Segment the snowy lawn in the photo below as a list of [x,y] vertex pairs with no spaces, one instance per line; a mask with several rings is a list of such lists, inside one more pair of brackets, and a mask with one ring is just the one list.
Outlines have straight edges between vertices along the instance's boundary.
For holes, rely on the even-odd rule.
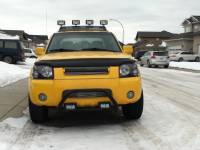
[[30,68],[31,68],[35,61],[35,59],[27,59],[26,62],[21,63],[18,65],[8,64],[0,61],[0,87],[3,87],[9,84],[17,81],[28,77],[30,72]]
[[200,70],[200,62],[170,62],[170,67],[180,68],[187,69],[196,70]]

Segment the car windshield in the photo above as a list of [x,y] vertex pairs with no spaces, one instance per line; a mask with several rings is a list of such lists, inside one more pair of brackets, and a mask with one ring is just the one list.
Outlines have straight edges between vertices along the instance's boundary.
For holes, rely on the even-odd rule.
[[57,52],[84,51],[105,51],[120,52],[121,50],[117,41],[114,36],[110,33],[102,32],[69,32],[67,33],[63,33],[55,34],[52,39],[48,47],[47,51],[48,53],[53,52]]
[[166,52],[154,52],[154,55],[157,56],[167,56],[169,54]]

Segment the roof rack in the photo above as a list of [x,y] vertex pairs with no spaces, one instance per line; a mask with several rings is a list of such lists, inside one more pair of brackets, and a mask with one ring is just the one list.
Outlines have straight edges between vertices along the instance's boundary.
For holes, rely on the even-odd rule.
[[59,32],[76,31],[107,31],[106,27],[104,26],[61,26],[59,30]]

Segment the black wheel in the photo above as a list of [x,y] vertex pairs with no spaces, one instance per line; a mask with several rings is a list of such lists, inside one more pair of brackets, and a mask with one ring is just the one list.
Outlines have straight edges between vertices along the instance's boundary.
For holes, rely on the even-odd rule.
[[30,101],[30,98],[29,100],[29,111],[31,120],[35,123],[45,123],[43,122],[47,121],[48,115],[48,108],[43,106],[38,106],[34,104]]
[[12,57],[10,56],[5,56],[3,59],[3,61],[9,64],[12,64],[14,61]]
[[135,103],[122,106],[122,110],[125,118],[126,117],[128,119],[139,119],[141,117],[143,110],[143,94],[142,92],[141,98]]
[[154,65],[155,68],[158,68],[160,66],[158,65]]
[[164,68],[169,68],[169,65],[165,65]]
[[200,62],[200,58],[198,57],[196,57],[195,60],[195,62]]
[[36,56],[32,56],[29,58],[38,58]]
[[183,62],[185,60],[183,58],[179,58],[178,61],[179,62]]
[[140,64],[141,67],[145,65],[144,64],[143,65],[141,61]]
[[152,66],[150,63],[149,59],[147,62],[148,69],[149,68],[153,67]]

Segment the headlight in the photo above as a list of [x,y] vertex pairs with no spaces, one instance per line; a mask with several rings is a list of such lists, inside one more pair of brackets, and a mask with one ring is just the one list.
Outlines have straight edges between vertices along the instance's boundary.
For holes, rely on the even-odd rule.
[[53,79],[53,71],[52,67],[46,66],[40,65],[42,66],[36,66],[36,64],[33,68],[32,77],[35,79]]
[[132,64],[124,64],[120,66],[120,72],[119,70],[120,77],[134,77],[139,76],[139,71],[136,64],[134,63]]

